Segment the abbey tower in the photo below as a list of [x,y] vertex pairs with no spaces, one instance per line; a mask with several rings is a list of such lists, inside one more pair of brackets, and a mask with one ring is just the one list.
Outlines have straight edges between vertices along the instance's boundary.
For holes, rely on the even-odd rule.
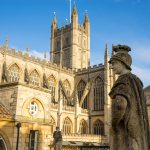
[[58,28],[56,17],[55,15],[51,26],[51,44],[50,61],[54,63],[58,64],[64,67],[75,69],[87,68],[90,64],[90,24],[89,19],[87,14],[86,13],[84,21],[82,25],[79,25],[78,20],[78,14],[76,8],[76,6],[74,6],[71,17],[71,24],[69,24],[64,27]]

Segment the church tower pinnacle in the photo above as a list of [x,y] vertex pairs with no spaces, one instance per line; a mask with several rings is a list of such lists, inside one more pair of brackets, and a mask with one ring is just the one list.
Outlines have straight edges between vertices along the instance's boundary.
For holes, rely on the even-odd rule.
[[89,18],[87,12],[85,14],[85,18],[83,24],[83,25],[88,36],[90,36],[90,23]]
[[75,3],[74,6],[71,17],[71,22],[72,28],[77,28],[78,26],[78,15]]
[[51,27],[51,50],[50,59],[51,63],[54,63],[59,65],[62,67],[64,67],[74,69],[78,69],[87,68],[90,64],[90,24],[89,19],[87,14],[86,13],[85,18],[82,25],[81,26],[78,22],[78,14],[75,3],[71,14],[71,23],[61,27],[62,28],[58,28],[57,23],[56,17],[54,14],[54,16]]
[[57,21],[55,13],[54,12],[54,16],[51,27],[52,29],[56,29],[57,27]]
[[108,66],[108,62],[109,58],[108,53],[108,48],[106,43],[105,50],[105,54],[104,59],[105,63],[104,61],[105,67]]
[[50,56],[50,60],[53,64],[54,60],[54,42],[55,44],[54,36],[56,35],[54,35],[58,27],[57,25],[57,21],[55,13],[54,12],[54,16],[51,26],[51,45]]

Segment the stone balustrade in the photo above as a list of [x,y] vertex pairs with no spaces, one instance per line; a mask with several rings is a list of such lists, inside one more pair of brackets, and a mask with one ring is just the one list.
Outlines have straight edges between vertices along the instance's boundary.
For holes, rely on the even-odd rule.
[[82,107],[81,111],[82,113],[86,113],[87,115],[88,111],[87,109],[83,109]]
[[75,111],[75,108],[71,106],[63,106],[63,110],[70,111]]
[[107,143],[108,142],[105,136],[90,134],[77,134],[74,133],[70,134],[63,134],[63,141],[75,141],[88,142],[92,142],[103,143]]
[[54,109],[58,109],[58,104],[51,103],[51,108]]

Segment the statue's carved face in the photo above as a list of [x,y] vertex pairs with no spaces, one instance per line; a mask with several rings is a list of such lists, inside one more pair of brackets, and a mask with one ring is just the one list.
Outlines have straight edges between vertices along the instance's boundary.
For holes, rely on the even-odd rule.
[[119,75],[123,73],[124,69],[126,68],[124,64],[121,62],[117,60],[114,60],[110,63],[112,64],[112,68],[114,72],[114,73]]
[[59,131],[59,129],[60,128],[56,127],[56,131]]

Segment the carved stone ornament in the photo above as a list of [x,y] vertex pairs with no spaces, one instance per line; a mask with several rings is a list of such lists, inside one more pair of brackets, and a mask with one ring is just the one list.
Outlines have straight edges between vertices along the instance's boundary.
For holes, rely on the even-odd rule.
[[29,85],[30,77],[29,79],[29,74],[27,68],[25,68],[25,78],[24,76],[25,82],[27,82]]
[[4,82],[9,82],[8,70],[7,69],[6,62],[4,62],[3,65],[2,79]]

